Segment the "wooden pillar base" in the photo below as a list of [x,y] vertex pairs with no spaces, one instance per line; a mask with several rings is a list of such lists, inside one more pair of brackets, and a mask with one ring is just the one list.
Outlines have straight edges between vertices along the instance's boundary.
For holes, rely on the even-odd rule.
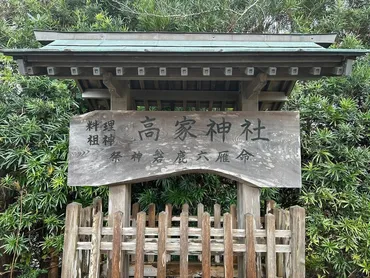
[[[109,186],[109,199],[108,210],[109,216],[108,223],[110,227],[113,227],[113,215],[118,211],[122,211],[122,227],[130,227],[131,201],[131,184],[122,184],[124,185]],[[122,253],[122,266],[123,272],[121,277],[128,278],[129,276],[129,260],[128,255]],[[108,258],[108,270],[110,269],[111,263],[111,253]]]
[[[237,186],[237,226],[240,230],[245,228],[245,214],[249,213],[253,215],[255,219],[256,227],[258,230],[260,227],[260,188],[254,187],[250,184],[244,183],[238,183]],[[245,266],[246,256],[238,256],[238,277],[242,278],[246,277],[246,273]]]

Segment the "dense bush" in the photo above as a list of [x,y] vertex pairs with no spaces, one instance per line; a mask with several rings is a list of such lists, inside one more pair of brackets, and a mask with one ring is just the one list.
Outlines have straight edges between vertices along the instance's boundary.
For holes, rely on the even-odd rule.
[[301,122],[303,176],[303,189],[299,197],[299,201],[307,210],[307,267],[313,277],[347,277],[351,274],[361,278],[360,273],[370,275],[370,166],[370,60],[368,56],[356,63],[352,76],[345,78],[329,78],[318,81],[301,84],[297,89],[288,104],[288,109],[300,110]]

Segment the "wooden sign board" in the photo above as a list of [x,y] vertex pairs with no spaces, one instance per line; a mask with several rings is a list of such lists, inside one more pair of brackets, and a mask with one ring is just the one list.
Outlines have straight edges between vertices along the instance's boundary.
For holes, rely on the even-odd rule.
[[170,176],[176,174],[202,172],[215,173],[240,182],[248,182],[258,187],[283,187],[294,188],[301,187],[301,172],[299,126],[299,112],[200,112],[132,111],[95,111],[84,115],[74,117],[71,121],[69,155],[68,182],[69,186],[94,186],[141,182]]

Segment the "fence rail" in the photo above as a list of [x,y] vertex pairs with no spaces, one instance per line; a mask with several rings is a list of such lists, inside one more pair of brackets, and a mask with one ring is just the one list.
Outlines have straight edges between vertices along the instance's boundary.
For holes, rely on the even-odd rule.
[[[189,208],[185,205],[180,216],[172,216],[172,206],[167,205],[166,210],[156,215],[154,205],[149,206],[148,214],[140,212],[136,203],[133,207],[131,227],[122,227],[123,212],[116,212],[113,216],[113,227],[104,226],[104,222],[101,199],[96,198],[92,207],[82,208],[79,203],[68,204],[67,211],[65,237],[62,271],[62,278],[81,277],[97,278],[102,277],[122,278],[125,272],[134,277],[234,277],[238,275],[235,265],[235,258],[239,257],[243,265],[244,277],[250,278],[261,277],[273,278],[280,277],[302,278],[305,274],[305,212],[303,208],[295,206],[286,211],[274,208],[270,209],[264,218],[264,227],[256,227],[254,215],[245,214],[245,229],[236,229],[236,206],[231,207],[230,213],[225,213],[221,218],[221,211],[219,205],[215,205],[214,216],[204,211],[203,205],[199,204],[197,216],[188,216]],[[125,265],[124,260],[127,256],[131,258],[131,265]]]

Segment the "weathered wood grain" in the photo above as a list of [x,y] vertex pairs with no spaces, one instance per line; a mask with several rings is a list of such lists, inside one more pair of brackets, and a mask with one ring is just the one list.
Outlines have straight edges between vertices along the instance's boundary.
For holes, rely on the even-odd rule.
[[266,233],[266,244],[267,248],[266,257],[266,278],[276,278],[276,248],[275,227],[275,216],[272,214],[268,213],[265,217]]
[[84,115],[74,117],[71,122],[70,136],[68,184],[72,186],[90,186],[111,185],[152,180],[181,173],[202,172],[215,173],[242,182],[247,182],[258,187],[301,187],[300,165],[299,117],[297,112],[207,112],[123,111],[95,111]]
[[290,208],[290,228],[292,232],[291,241],[291,277],[300,277],[305,278],[305,212],[304,208],[299,207],[295,206]]
[[142,278],[144,275],[144,257],[145,237],[146,216],[145,212],[139,212],[137,216],[137,226],[136,247],[136,255],[135,270],[134,277],[137,278]]
[[[282,209],[278,208],[274,208],[272,211],[275,216],[275,226],[277,230],[282,230],[285,228],[283,224],[284,220],[284,214]],[[284,277],[284,254],[278,253],[277,255],[276,253],[277,275],[279,277]],[[279,238],[275,240],[277,244],[282,244],[284,243],[282,238]],[[265,209],[268,210],[268,209],[269,208]]]
[[230,213],[232,217],[232,225],[233,229],[236,229],[237,227],[237,208],[235,204],[231,204],[233,205],[230,205]]
[[134,203],[132,206],[132,216],[131,214],[132,219],[132,223],[136,222],[137,215],[140,209],[140,207],[139,203]]
[[[202,221],[204,210],[204,205],[201,203],[199,203],[197,207],[197,214],[198,220],[197,227],[200,228],[202,227]],[[202,257],[200,254],[198,257],[199,262],[200,261],[202,261]]]
[[158,225],[158,246],[157,267],[157,277],[161,278],[165,278],[166,276],[166,267],[167,261],[166,250],[167,230],[168,220],[168,216],[166,212],[162,212],[159,214]]
[[[215,204],[214,207],[214,228],[221,228],[221,206],[219,204]],[[216,263],[220,263],[220,257],[219,255],[215,255],[215,261]]]
[[[134,203],[132,206],[131,224],[132,227],[136,227],[137,215],[139,211],[140,208],[139,203]],[[130,258],[131,258],[131,262],[135,262],[135,255],[131,255]],[[132,239],[135,239],[135,236],[133,236]]]
[[202,218],[202,270],[202,277],[209,278],[211,277],[210,266],[211,268],[211,250],[210,229],[210,217],[209,213],[205,212],[207,213],[203,213]]
[[188,213],[189,215],[189,205],[187,204],[183,204],[182,207],[182,212]]
[[72,203],[67,206],[66,215],[65,227],[64,240],[63,257],[62,264],[62,271],[61,278],[76,278],[78,273],[77,272],[77,252],[78,232],[79,220],[81,208],[81,204],[76,203]]
[[245,270],[246,274],[245,278],[256,278],[256,252],[255,247],[256,243],[255,236],[255,221],[253,215],[249,213],[245,215],[245,230],[246,234],[245,241],[246,246],[245,261],[246,265]]
[[180,278],[188,278],[188,222],[189,224],[188,218],[189,220],[188,211],[188,205],[187,207],[187,211],[184,212],[184,210],[185,204],[183,207],[183,211],[180,216]]
[[124,271],[122,270],[120,266],[121,262],[121,257],[122,253],[121,249],[122,237],[122,221],[123,213],[121,212],[117,212],[114,214],[113,221],[113,236],[112,243],[113,241],[112,262],[112,268],[111,272],[112,274],[112,278],[122,278],[123,276]]
[[[172,208],[173,208],[171,204],[166,204],[165,209],[166,214],[167,212],[167,227],[170,228],[172,227]],[[171,255],[168,254],[167,257],[166,261],[168,262],[171,261]]]
[[[284,256],[284,264],[285,276],[283,277],[287,277],[290,278],[291,272],[291,253],[285,253]],[[284,210],[283,213],[283,224],[284,230],[289,230],[290,232],[290,211],[288,210]],[[289,244],[290,242],[290,238],[283,238],[283,244]]]
[[[148,209],[148,227],[154,228],[156,223],[156,208],[154,203],[150,203]],[[148,258],[148,263],[153,263],[154,261],[154,257],[153,255],[149,255]]]
[[233,245],[232,224],[232,219],[231,214],[225,212],[224,217],[224,247],[224,277],[228,278],[232,278],[234,273],[233,266]]
[[[88,275],[89,269],[90,258],[90,254],[88,250],[79,250],[79,263],[78,267],[79,275],[78,277],[84,277]],[[91,221],[92,207],[90,206],[82,209],[81,208],[79,223],[79,227],[91,227]],[[88,235],[80,235],[79,237],[79,241],[86,242],[90,241],[90,236]]]
[[266,214],[271,213],[273,213],[274,207],[275,209],[276,202],[272,200],[267,200],[266,203]]
[[95,198],[93,204],[93,218],[92,235],[91,240],[92,244],[90,258],[90,265],[89,278],[100,278],[100,270],[101,238],[102,227],[103,221],[102,202],[101,198]]

